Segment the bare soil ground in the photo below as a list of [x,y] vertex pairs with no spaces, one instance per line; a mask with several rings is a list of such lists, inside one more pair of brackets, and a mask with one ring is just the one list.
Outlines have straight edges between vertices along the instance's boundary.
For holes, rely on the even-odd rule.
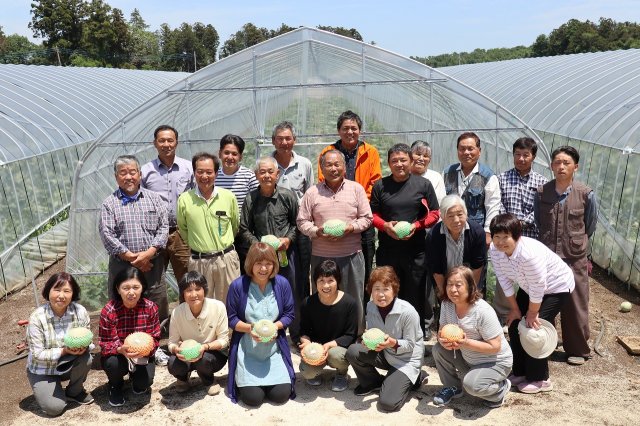
[[[434,424],[465,424],[472,420],[476,424],[520,424],[534,425],[563,424],[640,425],[640,357],[631,357],[616,341],[616,335],[640,335],[640,296],[636,290],[627,291],[626,286],[596,267],[591,281],[591,319],[592,341],[599,335],[602,317],[606,324],[606,332],[600,346],[605,356],[596,355],[582,367],[572,367],[563,362],[563,353],[560,349],[554,353],[550,367],[555,390],[547,394],[529,395],[512,392],[503,407],[490,411],[477,400],[468,396],[455,400],[448,407],[435,407],[431,401],[440,384],[431,355],[427,357],[424,369],[430,374],[429,382],[414,394],[399,413],[381,413],[376,407],[377,394],[357,398],[352,391],[357,384],[352,370],[349,390],[335,394],[328,389],[332,374],[325,371],[325,383],[320,388],[311,388],[299,378],[296,387],[298,398],[280,406],[267,403],[256,410],[234,404],[223,394],[210,398],[201,386],[195,386],[190,393],[177,395],[172,386],[174,381],[165,368],[157,368],[151,395],[137,396],[127,393],[128,402],[124,407],[111,408],[107,400],[106,377],[101,370],[91,370],[85,388],[94,395],[96,402],[88,406],[71,405],[60,418],[50,419],[41,413],[33,397],[25,375],[26,358],[0,366],[0,424],[24,425],[45,424],[83,425],[91,424],[164,425],[179,423],[184,425],[298,424],[310,422],[317,425],[341,424],[364,425],[388,423],[403,424],[427,423]],[[27,318],[35,306],[32,288],[27,288],[0,302],[0,323],[3,329],[0,339],[0,363],[16,357],[16,346],[24,339],[24,328],[17,325],[18,320]],[[61,260],[37,279],[39,290],[48,276],[65,268]],[[617,311],[622,300],[630,300],[633,304],[632,312],[624,314]],[[225,368],[218,377],[224,387],[227,372]],[[299,357],[294,354],[294,364],[299,363]]]

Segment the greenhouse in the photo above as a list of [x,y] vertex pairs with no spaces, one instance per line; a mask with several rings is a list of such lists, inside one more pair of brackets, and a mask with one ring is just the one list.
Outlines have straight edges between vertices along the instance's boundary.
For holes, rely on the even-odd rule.
[[92,142],[120,119],[162,89],[183,78],[186,74],[176,73],[68,67],[10,65],[0,65],[0,194],[0,296],[4,296],[28,283],[46,267],[63,257],[66,249],[68,222],[64,221],[71,198],[73,176],[77,163]]
[[517,60],[442,68],[444,72],[469,85],[511,111],[536,131],[549,151],[561,145],[571,145],[578,149],[581,156],[577,178],[591,186],[596,192],[599,202],[599,221],[597,230],[592,239],[592,258],[600,266],[607,269],[622,281],[640,290],[640,204],[639,200],[640,166],[640,49],[615,51]]
[[[336,121],[339,113],[351,109],[363,117],[363,137],[376,146],[385,159],[388,147],[397,142],[410,143],[418,139],[426,140],[434,146],[432,168],[439,170],[456,160],[455,140],[461,132],[472,130],[479,134],[483,142],[482,160],[497,171],[511,167],[511,145],[515,139],[524,136],[538,137],[525,123],[499,104],[466,85],[452,79],[442,72],[376,46],[315,29],[301,28],[252,47],[206,67],[174,84],[116,123],[86,151],[76,172],[71,207],[67,269],[81,281],[84,305],[94,309],[101,307],[106,295],[107,254],[101,244],[97,229],[100,206],[104,198],[115,189],[113,162],[121,154],[135,154],[143,164],[158,155],[151,141],[153,129],[161,123],[177,127],[181,136],[177,155],[188,158],[197,151],[218,152],[220,138],[227,133],[239,134],[248,143],[243,162],[251,168],[256,157],[271,152],[271,132],[274,125],[283,120],[293,121],[297,128],[297,151],[315,161],[320,148],[337,139]],[[548,170],[548,152],[543,145],[535,168]]]

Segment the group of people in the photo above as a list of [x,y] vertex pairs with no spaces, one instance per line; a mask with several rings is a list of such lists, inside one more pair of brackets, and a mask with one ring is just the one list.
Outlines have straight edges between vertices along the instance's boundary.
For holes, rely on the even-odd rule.
[[[481,139],[474,133],[463,133],[457,140],[458,163],[448,166],[442,175],[428,168],[432,153],[427,141],[393,145],[386,154],[391,175],[383,177],[378,149],[360,138],[361,118],[347,110],[337,120],[339,140],[323,149],[318,159],[318,183],[314,179],[312,162],[295,152],[296,130],[291,122],[281,122],[272,130],[273,153],[258,159],[253,172],[241,164],[245,143],[239,135],[222,136],[218,156],[201,151],[188,161],[176,156],[178,130],[164,124],[154,131],[154,144],[159,157],[141,167],[135,156],[119,156],[113,166],[118,188],[103,202],[99,224],[100,236],[109,255],[108,276],[109,301],[101,313],[98,339],[109,384],[109,404],[124,405],[124,378],[128,373],[134,394],[149,392],[156,365],[167,365],[179,393],[191,389],[190,374],[195,370],[211,396],[221,391],[213,376],[228,363],[227,392],[232,401],[258,406],[266,399],[279,403],[295,397],[295,374],[286,333],[301,352],[311,343],[321,343],[327,364],[336,370],[330,388],[335,391],[347,390],[349,364],[357,376],[356,396],[380,391],[379,406],[386,411],[400,410],[411,390],[423,383],[424,341],[430,339],[432,324],[457,324],[464,332],[455,342],[439,334],[432,353],[443,387],[433,399],[438,406],[466,393],[483,399],[489,407],[501,406],[512,385],[527,394],[552,390],[546,358],[526,351],[520,341],[522,327],[537,330],[545,320],[552,322],[561,313],[563,345],[570,364],[583,364],[589,357],[587,248],[597,220],[597,203],[592,189],[574,180],[580,154],[567,145],[553,151],[551,166],[555,179],[550,181],[531,170],[538,150],[532,138],[519,138],[513,145],[514,168],[498,175],[480,161]],[[66,274],[50,279],[42,295],[49,301],[33,313],[28,332],[30,347],[28,376],[38,403],[51,416],[63,412],[67,397],[83,404],[93,401],[82,386],[91,362],[89,350],[69,350],[62,341],[67,328],[88,325],[88,314],[77,302],[80,290],[72,277]],[[169,263],[178,281],[180,303],[170,317],[168,355],[159,348],[160,322],[169,317],[165,275]],[[153,336],[154,347],[146,357],[124,344],[126,336],[139,330]],[[321,386],[323,367],[303,360],[298,368],[309,386]],[[493,307],[483,300],[489,259],[498,281]],[[372,350],[359,340],[365,330],[377,328],[384,333]],[[272,337],[258,335],[254,325],[263,319],[275,324]],[[199,356],[188,359],[182,354],[186,340],[199,342]],[[56,366],[72,357],[74,365],[62,374]],[[330,221],[344,224],[339,233],[325,225]],[[502,323],[509,327],[509,344],[504,337]],[[65,394],[59,382],[70,378]],[[277,237],[276,245],[264,237]],[[389,370],[385,377],[377,369]]]

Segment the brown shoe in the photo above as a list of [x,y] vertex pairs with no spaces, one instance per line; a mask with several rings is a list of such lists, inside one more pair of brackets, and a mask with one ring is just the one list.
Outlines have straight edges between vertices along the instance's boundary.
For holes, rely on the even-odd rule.
[[190,390],[190,385],[188,381],[176,380],[175,384],[174,385],[175,388],[178,393],[184,393]]

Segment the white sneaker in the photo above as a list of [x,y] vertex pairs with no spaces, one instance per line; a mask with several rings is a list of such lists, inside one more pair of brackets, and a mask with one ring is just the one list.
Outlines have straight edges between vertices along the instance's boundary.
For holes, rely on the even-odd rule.
[[155,364],[159,366],[167,366],[169,359],[169,355],[168,355],[160,348],[158,348],[155,353]]

